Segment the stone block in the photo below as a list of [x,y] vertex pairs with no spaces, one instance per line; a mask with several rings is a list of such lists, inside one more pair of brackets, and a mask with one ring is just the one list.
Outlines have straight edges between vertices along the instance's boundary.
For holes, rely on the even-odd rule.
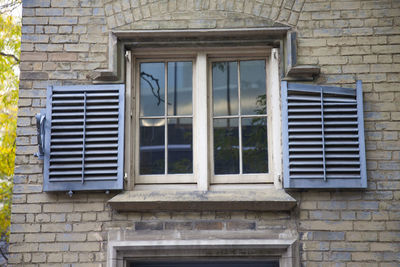
[[12,225],[11,223],[11,232],[14,233],[30,233],[39,232],[40,230],[40,224],[17,224],[13,223]]
[[163,224],[164,223],[155,221],[156,222],[136,222],[135,225],[135,229],[138,230],[162,230],[163,228]]
[[65,51],[68,52],[85,52],[89,51],[89,44],[65,44]]
[[38,251],[38,244],[36,243],[22,243],[18,244],[10,244],[9,248],[9,252],[14,253],[29,252],[33,252]]
[[77,0],[52,0],[51,3],[52,7],[79,7],[79,1]]
[[43,16],[47,17],[56,16],[62,16],[63,14],[64,13],[62,8],[37,8],[35,9],[36,13],[36,16]]
[[77,24],[78,20],[78,17],[50,17],[49,22],[49,24],[54,25],[73,25]]
[[255,230],[256,228],[256,224],[255,222],[241,221],[230,221],[226,223],[226,226],[227,230]]
[[59,252],[68,251],[69,249],[70,244],[66,243],[40,243],[39,246],[39,251],[46,252]]
[[14,204],[12,207],[13,210],[11,211],[14,213],[24,213],[22,214],[31,213],[40,213],[41,211],[41,205],[35,204]]
[[100,243],[98,242],[83,242],[81,243],[75,242],[70,244],[70,248],[69,250],[73,252],[75,251],[79,252],[84,251],[89,251],[93,252],[96,251],[100,251]]
[[47,213],[59,213],[72,212],[73,210],[73,204],[71,203],[53,203],[49,204],[44,204],[43,207],[43,211]]
[[310,211],[309,214],[310,219],[321,220],[335,220],[339,219],[339,211],[320,211],[316,210],[318,211]]
[[328,229],[332,231],[338,231],[353,230],[353,223],[350,221],[330,221],[326,220],[328,221],[304,221],[300,222],[300,228],[306,230],[324,230]]
[[88,232],[97,231],[101,231],[101,228],[102,224],[100,223],[90,222],[88,223],[77,223],[73,224],[73,231],[76,232]]
[[77,43],[79,39],[79,36],[77,35],[73,35],[69,34],[67,35],[55,35],[50,38],[51,43]]
[[23,72],[21,72],[20,77],[21,80],[47,80],[49,76],[48,77],[48,73],[45,72],[25,71]]
[[62,262],[62,253],[47,253],[47,262],[50,263],[58,263]]
[[48,242],[53,242],[55,239],[55,234],[47,233],[37,233],[33,234],[26,234],[25,237],[25,242],[37,243]]
[[56,236],[56,241],[67,242],[79,242],[86,241],[86,234],[84,233],[58,233]]
[[61,233],[66,232],[70,232],[72,231],[72,227],[71,224],[65,223],[52,223],[50,224],[43,224],[42,227],[42,232],[58,233],[61,232]]
[[22,20],[22,24],[25,25],[43,25],[48,24],[49,20],[49,18],[47,17],[23,17]]

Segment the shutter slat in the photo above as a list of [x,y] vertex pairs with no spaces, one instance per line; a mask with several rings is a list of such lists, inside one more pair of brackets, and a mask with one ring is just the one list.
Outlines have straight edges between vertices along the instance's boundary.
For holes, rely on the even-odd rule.
[[82,161],[82,157],[75,157],[71,158],[54,158],[49,161],[51,162],[56,164],[56,163],[73,162],[80,162]]
[[284,169],[284,187],[290,188],[366,188],[365,153],[364,140],[361,83],[357,82],[357,90],[346,88],[341,88],[328,86],[295,84],[283,81],[282,86],[282,106],[283,124],[282,122]]
[[124,85],[106,85],[57,86],[48,88],[46,119],[48,132],[46,142],[44,186],[44,191],[119,190],[123,188],[124,111]]
[[322,140],[321,142],[311,141],[300,141],[298,142],[289,142],[289,146],[302,145],[312,145],[310,146],[318,145],[322,145]]
[[289,136],[291,137],[289,138],[294,139],[314,139],[318,138],[318,139],[322,138],[322,135],[309,135],[311,134],[305,135],[299,135],[293,134]]
[[291,119],[320,119],[321,117],[321,115],[307,114],[308,115],[305,114],[301,115],[289,115],[288,118]]

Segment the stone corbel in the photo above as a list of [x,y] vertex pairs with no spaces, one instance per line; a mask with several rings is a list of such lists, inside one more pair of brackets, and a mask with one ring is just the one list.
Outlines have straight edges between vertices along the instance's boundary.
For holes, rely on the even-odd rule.
[[124,51],[122,42],[118,40],[118,37],[113,32],[109,32],[109,37],[108,62],[108,69],[100,69],[92,71],[87,77],[95,83],[105,83],[103,82],[112,83],[124,83],[124,64],[123,55]]
[[296,41],[297,33],[292,31],[288,31],[286,37],[285,44],[286,42],[284,51],[286,60],[285,76],[282,80],[297,80],[297,81],[301,80],[312,81],[320,72],[320,67],[317,65],[297,65],[297,50]]

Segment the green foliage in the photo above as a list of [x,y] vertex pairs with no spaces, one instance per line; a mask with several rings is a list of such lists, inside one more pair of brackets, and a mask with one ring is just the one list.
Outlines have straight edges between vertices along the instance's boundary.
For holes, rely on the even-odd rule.
[[0,1],[0,234],[1,240],[8,241],[10,221],[11,209],[12,179],[14,168],[16,131],[17,117],[18,88],[19,84],[19,69],[18,67],[20,55],[20,48],[21,26],[20,19],[12,16],[11,11],[20,4],[20,1],[9,1],[5,3]]

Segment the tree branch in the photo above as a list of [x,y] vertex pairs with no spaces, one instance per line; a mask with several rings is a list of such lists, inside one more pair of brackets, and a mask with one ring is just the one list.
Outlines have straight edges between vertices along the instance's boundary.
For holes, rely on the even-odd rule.
[[8,57],[12,57],[18,64],[20,62],[19,58],[18,58],[14,55],[13,54],[9,54],[2,52],[0,52],[0,55],[3,56]]
[[[21,1],[11,1],[13,2],[6,3],[2,5],[0,5],[0,14],[2,14],[6,12],[12,11],[14,9],[19,5],[21,4]],[[8,9],[10,10],[7,10]]]
[[1,247],[0,248],[0,253],[4,259],[6,259],[8,262],[8,258],[3,251]]

